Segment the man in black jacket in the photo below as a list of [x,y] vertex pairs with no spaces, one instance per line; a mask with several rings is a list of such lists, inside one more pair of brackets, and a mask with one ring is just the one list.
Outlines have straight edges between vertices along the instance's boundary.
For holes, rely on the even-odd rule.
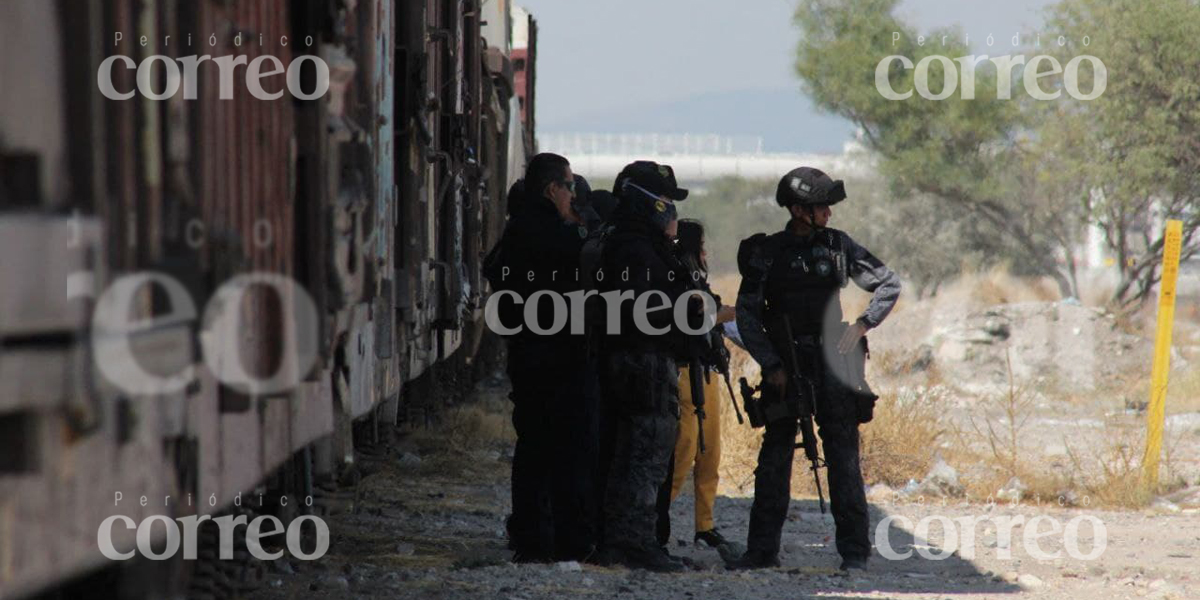
[[665,572],[683,570],[683,564],[664,553],[655,541],[655,505],[658,488],[663,483],[675,441],[679,413],[677,360],[686,356],[687,336],[676,326],[673,307],[688,290],[689,275],[676,258],[671,243],[677,224],[674,202],[686,198],[687,191],[678,187],[670,167],[640,160],[625,167],[613,187],[620,200],[611,220],[615,227],[605,242],[596,276],[596,289],[603,294],[631,293],[631,297],[610,313],[602,346],[600,365],[604,407],[602,425],[607,441],[602,456],[602,478],[607,473],[604,501],[603,551],[601,561]]
[[[513,512],[508,528],[517,563],[585,559],[595,544],[595,522],[591,512],[597,444],[598,386],[585,335],[573,335],[569,326],[550,332],[560,315],[555,314],[557,302],[546,296],[567,294],[584,288],[578,275],[580,250],[587,232],[578,213],[572,207],[576,181],[566,158],[545,152],[530,159],[527,169],[519,199],[499,246],[489,258],[489,278],[497,289],[514,292],[521,303],[510,297],[498,302],[500,319],[508,336],[508,373],[512,384],[513,420],[517,435],[512,471]],[[525,310],[536,295],[536,311]]]

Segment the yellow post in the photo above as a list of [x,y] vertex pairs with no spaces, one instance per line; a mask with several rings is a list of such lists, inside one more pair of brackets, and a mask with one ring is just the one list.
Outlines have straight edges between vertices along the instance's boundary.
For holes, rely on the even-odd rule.
[[1150,401],[1147,413],[1147,442],[1143,462],[1145,487],[1152,493],[1157,486],[1165,413],[1165,404],[1168,381],[1172,330],[1182,238],[1182,220],[1169,220],[1166,227],[1158,309],[1156,341],[1152,372]]

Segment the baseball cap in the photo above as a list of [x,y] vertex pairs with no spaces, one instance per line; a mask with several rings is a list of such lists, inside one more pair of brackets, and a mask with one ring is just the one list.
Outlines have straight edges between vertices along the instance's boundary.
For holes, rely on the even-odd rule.
[[663,165],[650,161],[636,161],[625,166],[616,179],[614,185],[614,193],[623,196],[623,189],[626,182],[630,182],[653,194],[677,201],[686,200],[689,190],[678,187],[673,169],[668,165]]

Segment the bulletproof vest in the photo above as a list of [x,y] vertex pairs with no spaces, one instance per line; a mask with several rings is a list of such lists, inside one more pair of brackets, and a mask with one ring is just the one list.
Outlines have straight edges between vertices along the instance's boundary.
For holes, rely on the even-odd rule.
[[789,316],[794,335],[821,335],[823,319],[827,318],[834,322],[841,322],[840,291],[847,281],[846,259],[838,235],[830,230],[823,230],[806,239],[789,235],[774,236],[775,247],[769,250],[772,257],[765,284],[766,318],[769,325],[781,321],[784,314]]

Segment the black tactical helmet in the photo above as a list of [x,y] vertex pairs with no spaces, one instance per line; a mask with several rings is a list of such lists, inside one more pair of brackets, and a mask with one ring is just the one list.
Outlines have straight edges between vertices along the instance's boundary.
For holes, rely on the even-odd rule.
[[833,205],[846,198],[843,180],[833,180],[821,170],[808,167],[800,167],[789,172],[781,179],[777,187],[776,198],[778,204],[782,207],[786,207],[796,204],[804,206],[811,205]]

